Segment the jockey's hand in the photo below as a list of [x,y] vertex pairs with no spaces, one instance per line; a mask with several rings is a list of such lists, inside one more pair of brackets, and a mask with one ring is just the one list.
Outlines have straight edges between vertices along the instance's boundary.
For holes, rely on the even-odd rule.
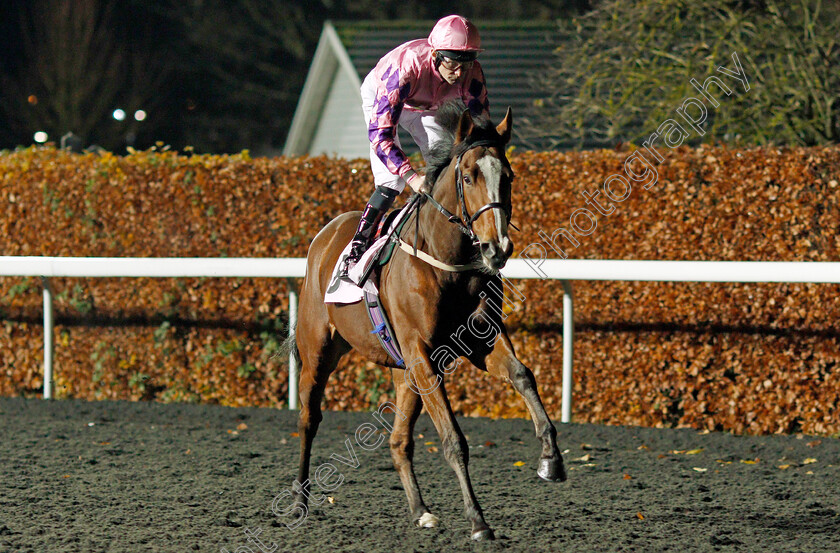
[[409,186],[416,192],[422,194],[431,194],[431,186],[427,184],[426,180],[425,175],[418,175],[409,181]]

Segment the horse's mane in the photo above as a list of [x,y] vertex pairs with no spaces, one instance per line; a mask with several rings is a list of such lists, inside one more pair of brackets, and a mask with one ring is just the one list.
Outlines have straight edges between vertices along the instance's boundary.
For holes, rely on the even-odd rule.
[[461,115],[467,108],[462,100],[458,99],[444,102],[435,114],[435,121],[441,126],[444,131],[439,141],[431,148],[427,159],[426,180],[434,184],[442,172],[450,163],[452,159],[466,151],[473,143],[483,140],[499,141],[499,136],[489,118],[484,116],[473,116],[474,130],[467,139],[455,146],[455,135]]

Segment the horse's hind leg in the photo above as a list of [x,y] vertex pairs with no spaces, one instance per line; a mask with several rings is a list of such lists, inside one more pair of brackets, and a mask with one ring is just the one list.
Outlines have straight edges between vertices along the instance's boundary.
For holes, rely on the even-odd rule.
[[326,498],[321,494],[310,496],[310,488],[309,475],[312,444],[322,418],[321,403],[329,376],[335,368],[340,358],[350,348],[339,335],[332,336],[328,323],[320,325],[307,324],[302,320],[296,331],[301,359],[301,369],[299,386],[300,410],[298,429],[301,447],[298,479],[294,486],[296,502],[307,504],[310,497],[315,503],[320,504]]
[[567,476],[563,460],[556,443],[556,430],[547,414],[540,398],[532,371],[517,358],[507,334],[503,332],[498,337],[490,354],[484,358],[484,367],[481,362],[475,364],[480,368],[486,368],[491,373],[511,383],[524,399],[529,410],[535,426],[536,435],[542,441],[542,449],[538,471],[538,475],[542,478],[549,481],[565,481]]
[[403,377],[403,371],[392,371],[392,377],[396,390],[396,401],[399,411],[407,415],[406,417],[396,417],[390,439],[390,447],[392,459],[406,493],[412,520],[417,525],[423,527],[437,527],[439,522],[438,518],[430,513],[422,498],[416,479],[413,467],[414,443],[413,430],[422,408],[420,396],[410,389]]

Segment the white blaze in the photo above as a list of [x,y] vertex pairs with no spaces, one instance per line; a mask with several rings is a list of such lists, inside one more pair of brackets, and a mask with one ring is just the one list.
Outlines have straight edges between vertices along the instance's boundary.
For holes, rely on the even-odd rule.
[[[485,155],[476,162],[483,174],[489,197],[491,202],[501,203],[500,188],[501,183],[502,165],[501,160],[493,156]],[[508,239],[506,233],[503,229],[504,219],[502,210],[498,209],[493,209],[496,223],[497,234],[500,247],[504,250],[507,246]]]

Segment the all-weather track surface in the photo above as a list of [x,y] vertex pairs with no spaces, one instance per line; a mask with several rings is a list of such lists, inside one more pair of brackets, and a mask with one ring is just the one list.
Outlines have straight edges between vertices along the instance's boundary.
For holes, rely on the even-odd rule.
[[437,529],[414,528],[409,520],[406,500],[385,444],[370,452],[355,446],[357,469],[330,459],[332,454],[348,458],[347,438],[353,446],[356,427],[376,420],[368,413],[326,412],[313,452],[313,471],[323,462],[333,462],[345,479],[294,531],[283,524],[293,519],[272,514],[272,500],[292,485],[297,469],[296,413],[281,410],[153,403],[58,401],[1,398],[0,411],[0,552],[72,552],[199,551],[260,552],[245,532],[257,534],[267,552],[276,544],[278,552],[628,552],[840,552],[840,440],[802,436],[740,437],[722,433],[573,424],[557,426],[570,477],[566,483],[543,482],[535,474],[540,449],[529,420],[458,419],[470,443],[470,471],[478,498],[497,537],[495,542],[471,543],[461,495],[429,418],[423,414],[417,426],[416,470],[425,501],[442,522]]

